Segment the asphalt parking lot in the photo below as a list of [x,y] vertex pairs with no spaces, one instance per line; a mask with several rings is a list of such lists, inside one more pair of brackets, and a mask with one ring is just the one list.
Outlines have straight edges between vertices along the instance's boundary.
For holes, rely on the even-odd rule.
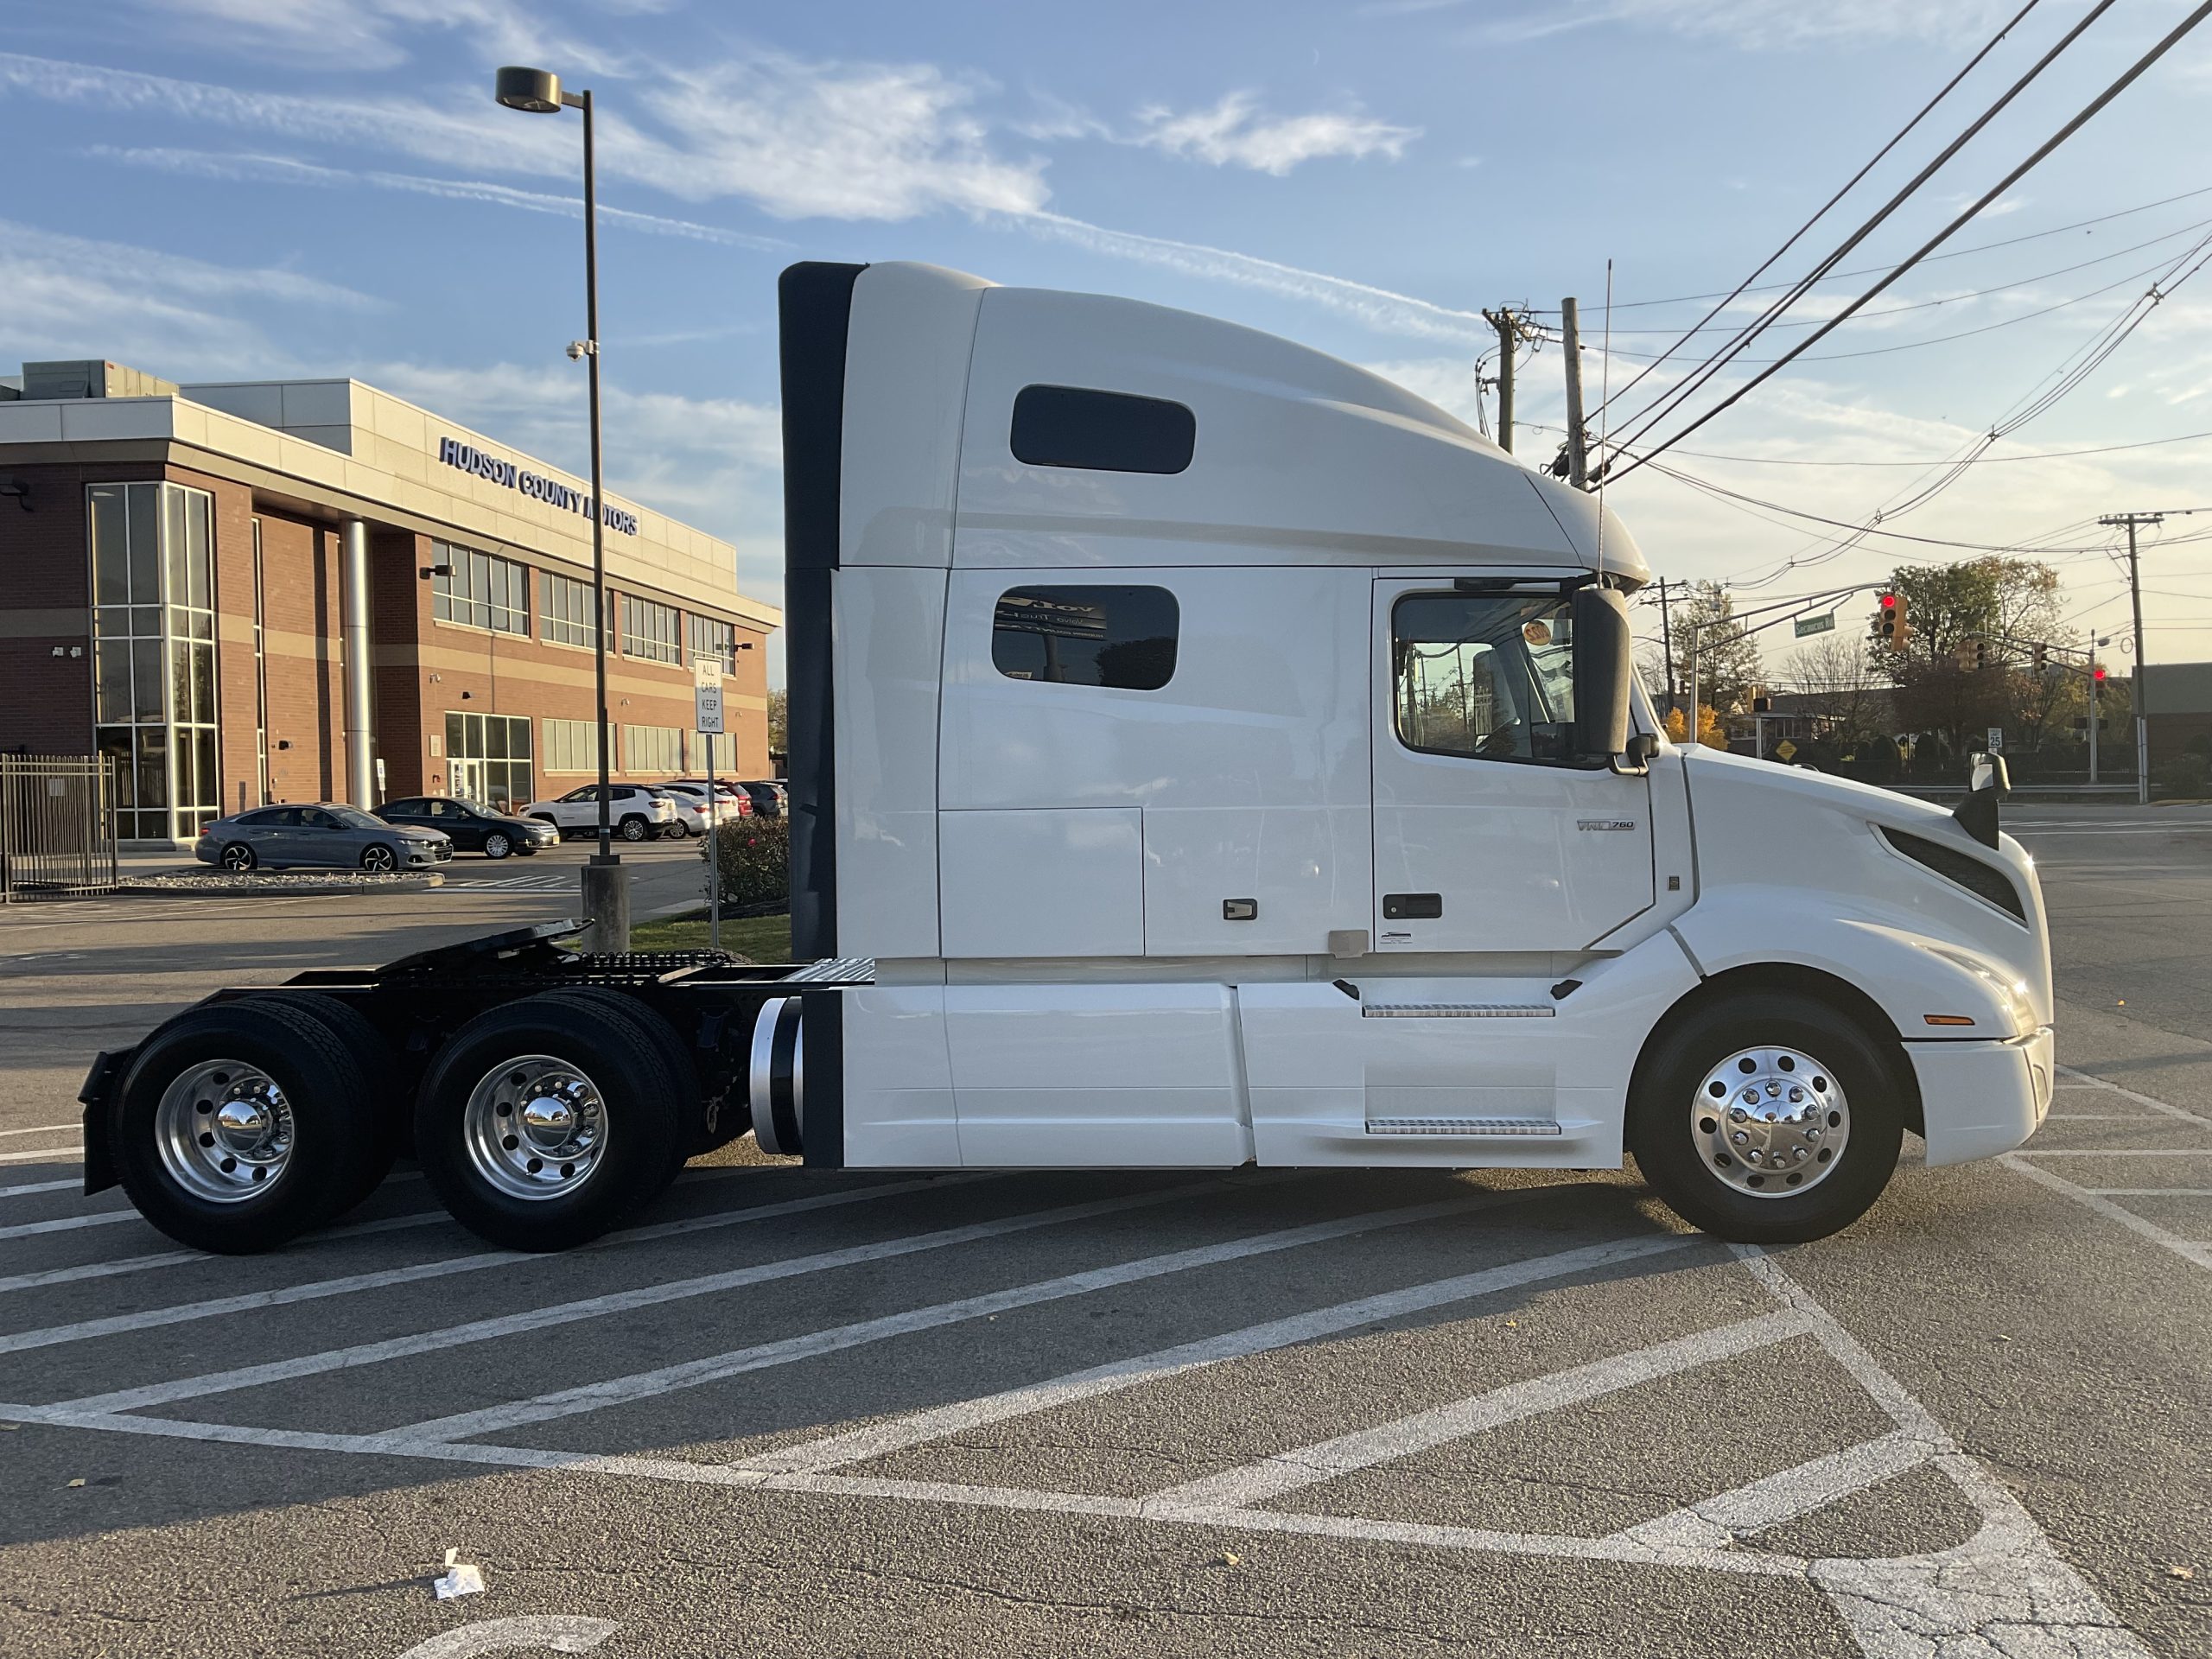
[[[1762,1254],[1688,1235],[1622,1173],[829,1177],[755,1161],[696,1168],[632,1231],[555,1259],[493,1252],[446,1221],[404,1171],[342,1226],[266,1258],[217,1261],[175,1249],[118,1203],[74,1193],[70,1102],[86,1052],[220,982],[378,957],[558,912],[566,893],[464,883],[412,899],[255,900],[253,915],[174,899],[0,919],[0,1651],[43,1654],[442,1655],[526,1649],[631,1655],[1541,1655],[2198,1656],[2212,1649],[2212,1116],[2211,813],[2018,807],[2011,820],[2043,864],[2061,969],[2063,1084],[2048,1127],[2021,1153],[1960,1169],[1907,1168],[1867,1219],[1834,1240]],[[440,1603],[429,1586],[450,1548],[484,1572],[485,1594]]]

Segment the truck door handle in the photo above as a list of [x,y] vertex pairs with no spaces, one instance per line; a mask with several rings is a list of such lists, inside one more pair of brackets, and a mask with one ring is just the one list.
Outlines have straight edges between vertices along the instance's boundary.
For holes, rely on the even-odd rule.
[[1382,914],[1385,919],[1437,919],[1443,914],[1440,893],[1386,893],[1382,899]]

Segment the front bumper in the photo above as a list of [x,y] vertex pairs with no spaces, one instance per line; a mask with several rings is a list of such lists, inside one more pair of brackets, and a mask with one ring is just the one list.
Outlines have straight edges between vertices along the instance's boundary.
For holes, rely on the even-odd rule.
[[1928,1166],[1936,1166],[1993,1156],[2021,1146],[2038,1129],[2050,1108],[2055,1078],[2055,1039],[2051,1027],[2043,1027],[2023,1037],[2003,1041],[1924,1042],[1906,1044],[1922,1096]]
[[450,842],[432,845],[406,844],[406,862],[412,866],[424,866],[450,861],[453,855]]

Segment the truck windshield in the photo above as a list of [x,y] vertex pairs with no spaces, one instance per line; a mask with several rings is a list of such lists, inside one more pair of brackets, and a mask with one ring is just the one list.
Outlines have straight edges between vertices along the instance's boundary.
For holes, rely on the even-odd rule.
[[1433,593],[1405,595],[1393,607],[1394,714],[1398,735],[1408,747],[1430,753],[1542,764],[1576,764],[1570,602],[1563,594],[1477,594]]

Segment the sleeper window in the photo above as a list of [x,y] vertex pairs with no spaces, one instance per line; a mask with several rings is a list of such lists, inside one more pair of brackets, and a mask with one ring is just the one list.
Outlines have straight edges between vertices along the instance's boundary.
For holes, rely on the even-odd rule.
[[1408,594],[1398,601],[1392,612],[1394,720],[1398,736],[1408,747],[1425,752],[1490,760],[1558,765],[1591,764],[1575,751],[1571,607],[1567,597],[1559,594],[1478,594],[1433,593]]
[[1174,673],[1179,625],[1179,606],[1172,592],[1159,587],[1083,585],[1021,588],[1008,591],[996,601],[991,652],[995,668],[1010,678],[1134,690],[1154,690],[1166,685]]

